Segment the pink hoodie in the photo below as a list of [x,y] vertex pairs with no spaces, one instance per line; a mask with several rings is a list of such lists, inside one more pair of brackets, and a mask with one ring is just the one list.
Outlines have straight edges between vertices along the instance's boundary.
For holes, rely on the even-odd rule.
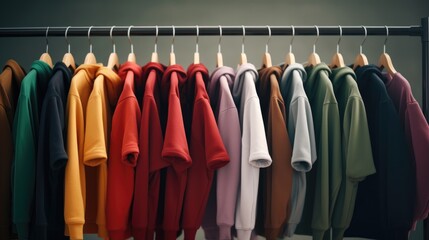
[[215,69],[211,76],[207,89],[210,97],[211,103],[220,133],[225,146],[230,157],[230,163],[217,171],[217,178],[213,183],[211,194],[207,205],[203,223],[206,239],[223,239],[221,240],[231,239],[231,228],[234,224],[237,195],[240,175],[241,134],[238,113],[231,92],[235,76],[233,68],[224,66]]

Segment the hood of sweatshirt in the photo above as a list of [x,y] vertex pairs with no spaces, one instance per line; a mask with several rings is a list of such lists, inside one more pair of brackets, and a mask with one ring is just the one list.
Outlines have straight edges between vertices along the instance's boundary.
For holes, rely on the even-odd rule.
[[352,68],[348,67],[340,67],[342,68],[337,68],[332,70],[331,78],[333,85],[335,93],[336,92],[341,88],[343,80],[344,79],[348,76],[353,77],[351,78],[356,79],[356,75]]
[[238,67],[234,82],[233,89],[232,93],[235,101],[239,106],[241,95],[245,81],[244,80],[247,74],[255,83],[258,79],[258,73],[254,65],[249,63],[245,63],[247,64],[243,64]]
[[285,102],[290,103],[292,96],[296,92],[291,92],[291,87],[293,79],[298,78],[300,78],[303,84],[306,82],[307,78],[307,74],[302,64],[298,63],[293,63],[288,66],[284,71],[282,76],[279,81],[280,90],[285,101]]
[[320,87],[319,85],[321,81],[318,81],[320,78],[325,77],[329,79],[331,72],[330,68],[324,63],[320,63],[313,67],[307,67],[305,68],[308,77],[306,82],[304,84],[308,98],[311,99],[315,97],[315,95]]
[[208,84],[207,89],[211,102],[212,106],[214,106],[218,101],[219,94],[220,82],[221,77],[224,77],[226,80],[231,91],[233,86],[235,74],[233,69],[229,67],[225,66],[223,66],[215,69],[212,74],[209,80]]

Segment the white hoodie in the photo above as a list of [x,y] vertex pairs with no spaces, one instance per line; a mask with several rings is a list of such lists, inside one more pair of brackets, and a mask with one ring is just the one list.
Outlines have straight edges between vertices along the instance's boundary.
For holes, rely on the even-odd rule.
[[253,64],[246,63],[238,67],[233,89],[233,96],[239,111],[240,123],[242,135],[241,142],[242,146],[241,155],[241,170],[240,185],[237,202],[235,226],[237,230],[237,235],[239,240],[250,240],[255,223],[259,179],[259,168],[264,168],[270,166],[272,161],[268,149],[259,99],[256,90],[255,83],[258,78],[258,73]]

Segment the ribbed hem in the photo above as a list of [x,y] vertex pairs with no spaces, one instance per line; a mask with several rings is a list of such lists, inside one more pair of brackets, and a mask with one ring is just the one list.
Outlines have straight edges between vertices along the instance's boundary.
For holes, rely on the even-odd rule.
[[220,225],[219,228],[219,240],[230,240],[232,239],[231,232],[231,226],[225,225]]
[[208,240],[218,240],[222,238],[219,238],[219,232],[217,227],[213,227],[207,228],[208,227],[203,227],[205,239]]
[[241,229],[237,229],[237,234],[238,240],[248,240],[250,239],[252,234],[252,230],[251,229],[247,230]]
[[16,225],[18,236],[20,240],[27,240],[29,237],[29,224],[27,223],[16,223]]
[[77,239],[75,240],[82,240],[83,238],[83,224],[68,224],[68,228],[70,237],[71,240]]
[[332,234],[333,240],[342,240],[345,232],[346,230],[346,228],[333,228],[332,232],[333,232]]
[[196,233],[198,229],[184,229],[185,240],[195,240]]
[[296,230],[298,224],[294,223],[289,223],[287,226],[286,230],[284,235],[288,237],[293,237],[294,234]]
[[[177,237],[177,231],[173,230],[164,230],[163,233],[163,238],[164,236],[163,240],[175,240]],[[158,237],[157,238],[158,240]]]
[[319,230],[313,229],[313,240],[323,240],[324,238],[325,230]]
[[110,230],[108,231],[109,235],[109,238],[112,240],[120,240],[127,239],[131,237],[130,231],[126,230]]

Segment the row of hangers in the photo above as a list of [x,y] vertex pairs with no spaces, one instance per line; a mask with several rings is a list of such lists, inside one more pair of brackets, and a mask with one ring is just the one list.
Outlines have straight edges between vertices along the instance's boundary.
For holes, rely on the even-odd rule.
[[[390,57],[386,52],[386,45],[389,34],[389,30],[386,25],[386,36],[383,47],[383,51],[379,58],[378,67],[385,70],[392,75],[396,73],[394,66]],[[333,56],[329,68],[335,68],[344,67],[345,65],[343,57],[339,50],[340,43],[342,38],[342,27],[339,25],[339,39],[337,43],[336,52]],[[367,37],[367,30],[365,26],[361,26],[366,34],[360,45],[359,53],[356,57],[353,65],[353,69],[366,65],[368,65],[368,60],[362,50]],[[113,48],[112,52],[109,57],[107,67],[118,70],[120,65],[118,56],[116,52],[116,46],[113,40],[113,29],[117,26],[112,26],[110,32],[110,37],[112,42]],[[313,52],[309,55],[306,66],[314,66],[322,62],[316,51],[316,44],[319,38],[319,28],[315,25],[317,35],[313,45]],[[262,67],[272,67],[272,62],[268,47],[271,37],[271,28],[267,24],[268,34],[268,38],[263,56]],[[64,56],[62,61],[67,66],[76,68],[74,58],[70,51],[70,45],[67,34],[70,26],[65,30],[65,37],[68,47],[68,51]],[[289,51],[286,56],[284,66],[285,68],[291,64],[295,63],[295,57],[292,51],[292,46],[295,35],[295,29],[292,25],[292,38],[289,45]],[[96,64],[97,60],[92,50],[92,45],[90,36],[92,25],[88,30],[88,39],[90,47],[89,51],[85,57],[84,64]],[[46,51],[41,55],[40,59],[53,67],[52,59],[49,54],[49,50],[48,37],[49,27],[47,27],[46,34]],[[222,27],[219,26],[219,33],[218,51],[216,59],[216,66],[219,67],[223,66],[223,59],[221,51]],[[134,51],[134,46],[131,40],[130,33],[133,26],[128,27],[127,36],[131,46],[131,50],[127,60],[136,63],[136,57]],[[197,24],[196,29],[196,49],[194,55],[194,64],[200,63],[199,50],[199,28]],[[173,35],[169,60],[170,65],[176,64],[176,60],[174,50],[175,29],[172,25]],[[247,63],[247,57],[244,50],[244,42],[246,34],[244,25],[242,27],[243,31],[242,44],[242,50],[240,56],[240,65]],[[156,35],[154,49],[151,58],[151,62],[159,62],[157,50],[158,30],[158,26],[156,26]]]

